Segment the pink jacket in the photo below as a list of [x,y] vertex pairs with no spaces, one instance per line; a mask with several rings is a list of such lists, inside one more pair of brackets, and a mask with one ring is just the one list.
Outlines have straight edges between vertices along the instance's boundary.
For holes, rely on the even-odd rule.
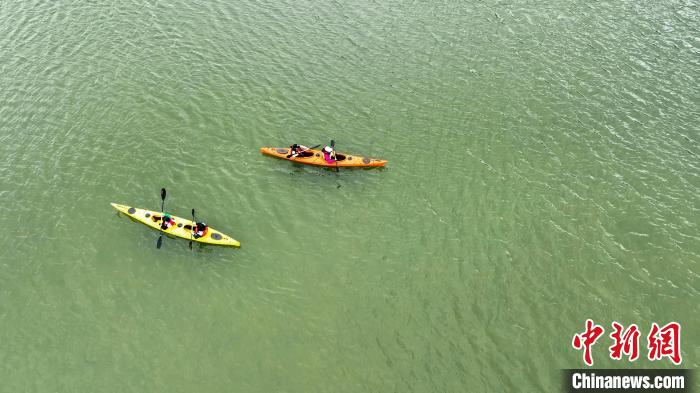
[[331,164],[335,162],[337,160],[335,160],[332,158],[331,158],[330,154],[325,151],[323,151],[324,159],[327,163]]

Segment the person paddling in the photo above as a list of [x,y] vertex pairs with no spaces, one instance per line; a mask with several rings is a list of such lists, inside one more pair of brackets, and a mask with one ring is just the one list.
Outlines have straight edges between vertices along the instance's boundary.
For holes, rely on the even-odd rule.
[[336,162],[337,160],[335,150],[330,146],[325,146],[322,150],[324,158],[324,159],[328,164],[332,164]]
[[205,223],[199,222],[197,222],[194,228],[193,233],[193,237],[196,239],[200,238],[206,235],[208,231],[208,227]]
[[309,150],[309,148],[303,145],[301,145],[294,143],[290,148],[290,152],[291,153],[286,156],[288,158],[292,158],[297,157],[302,153]]
[[165,213],[162,217],[160,216],[154,215],[153,214],[152,219],[155,223],[161,221],[161,225],[160,226],[162,230],[166,230],[175,225],[175,221],[170,214]]

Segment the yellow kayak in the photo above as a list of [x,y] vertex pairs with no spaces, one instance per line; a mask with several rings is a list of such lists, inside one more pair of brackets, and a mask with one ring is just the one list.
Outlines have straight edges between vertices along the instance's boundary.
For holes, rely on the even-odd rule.
[[190,220],[171,215],[176,224],[165,230],[161,229],[160,223],[153,220],[153,216],[162,216],[161,212],[147,210],[114,203],[110,203],[114,208],[132,218],[154,229],[165,233],[171,235],[201,243],[214,245],[240,247],[240,242],[210,227],[202,237],[195,239],[192,235],[192,231],[187,228],[192,228],[194,222]]

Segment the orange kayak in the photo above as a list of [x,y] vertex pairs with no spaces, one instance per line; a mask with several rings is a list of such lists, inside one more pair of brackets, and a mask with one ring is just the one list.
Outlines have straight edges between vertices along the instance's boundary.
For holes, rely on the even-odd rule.
[[388,162],[384,160],[342,153],[336,153],[338,161],[331,163],[327,163],[324,158],[321,150],[310,149],[304,152],[299,156],[291,158],[287,158],[290,148],[264,147],[260,150],[262,154],[304,164],[328,167],[383,167]]

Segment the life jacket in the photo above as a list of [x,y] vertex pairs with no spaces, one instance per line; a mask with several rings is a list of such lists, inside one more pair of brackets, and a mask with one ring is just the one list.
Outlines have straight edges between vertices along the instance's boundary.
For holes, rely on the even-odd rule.
[[323,152],[324,158],[325,161],[330,164],[334,163],[337,160],[334,160],[331,156],[331,154],[324,150]]
[[327,163],[331,164],[337,161],[337,160],[332,157],[332,153],[334,153],[334,151],[331,147],[327,146],[325,147],[324,147],[322,151],[323,153],[324,159]]
[[171,217],[170,216],[170,220],[166,221],[164,216],[162,217],[161,218],[161,228],[162,230],[165,225],[165,229],[168,229],[175,225],[175,220]]
[[290,151],[290,155],[294,157],[298,156],[305,151],[308,150],[308,147],[302,145],[296,144],[295,144],[291,146]]
[[[204,223],[197,223],[194,229],[194,234],[197,239],[206,235],[208,231],[208,226]],[[201,226],[205,227],[201,230],[200,231],[200,226]]]

